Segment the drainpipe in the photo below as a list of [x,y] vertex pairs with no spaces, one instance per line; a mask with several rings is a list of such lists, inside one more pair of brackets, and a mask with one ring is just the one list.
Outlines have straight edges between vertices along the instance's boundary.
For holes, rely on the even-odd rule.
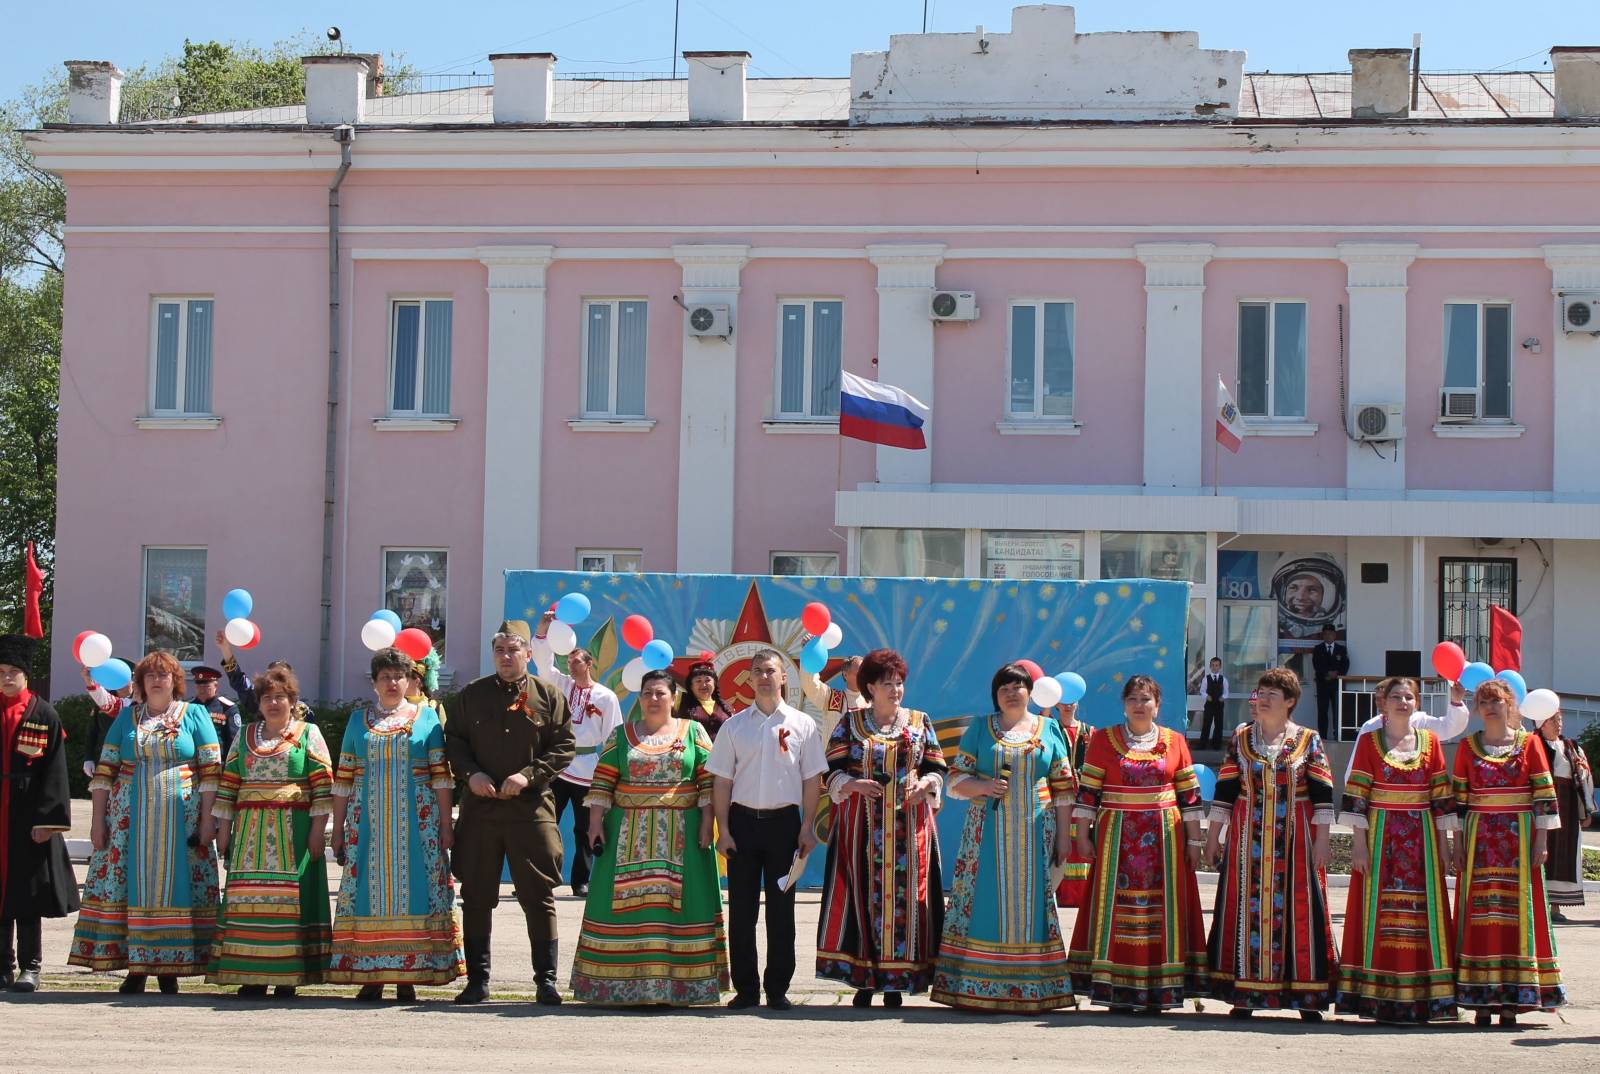
[[345,124],[334,132],[340,148],[340,163],[328,188],[328,255],[329,259],[328,332],[329,339],[325,461],[320,604],[320,633],[317,700],[330,699],[332,651],[333,561],[336,508],[336,468],[338,444],[338,409],[340,400],[341,328],[339,226],[340,188],[351,165],[354,128]]

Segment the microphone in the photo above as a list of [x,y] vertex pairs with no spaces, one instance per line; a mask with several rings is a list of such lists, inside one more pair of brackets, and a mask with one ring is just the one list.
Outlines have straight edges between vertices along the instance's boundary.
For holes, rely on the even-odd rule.
[[[1001,764],[998,773],[998,777],[1009,782],[1012,770],[1009,759]],[[998,812],[1002,799],[997,797],[991,800],[991,808]]]

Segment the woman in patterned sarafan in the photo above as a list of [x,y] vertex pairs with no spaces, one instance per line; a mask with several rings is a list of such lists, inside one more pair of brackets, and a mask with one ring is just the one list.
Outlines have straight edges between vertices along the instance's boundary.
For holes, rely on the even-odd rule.
[[932,722],[925,712],[902,707],[908,667],[894,650],[878,649],[864,656],[856,681],[869,706],[845,712],[829,736],[826,786],[832,806],[832,836],[828,851],[818,932],[817,976],[855,987],[854,1006],[869,1007],[874,993],[882,992],[886,1007],[900,1007],[903,995],[924,991],[932,979],[944,909],[935,818],[946,765]]
[[1477,687],[1473,700],[1485,727],[1457,745],[1452,784],[1464,835],[1454,846],[1458,877],[1456,907],[1457,938],[1456,999],[1458,1006],[1474,1010],[1476,1025],[1487,1026],[1498,1012],[1501,1026],[1515,1026],[1519,1012],[1552,1011],[1566,1003],[1548,911],[1544,881],[1548,831],[1560,825],[1551,770],[1539,735],[1519,728],[1515,696],[1507,683],[1495,678]]
[[974,1011],[1033,1014],[1068,1006],[1073,1002],[1064,947],[1050,880],[1052,862],[1066,862],[1070,851],[1070,812],[1076,787],[1070,748],[1057,720],[1028,710],[1032,679],[1026,668],[1014,662],[1001,667],[991,681],[992,715],[973,720],[962,737],[949,782],[950,795],[968,802],[931,999]]
[[575,999],[595,1004],[688,1006],[717,1003],[729,984],[729,966],[713,835],[712,776],[706,768],[712,745],[709,734],[697,720],[672,714],[676,682],[666,670],[653,670],[644,674],[639,687],[639,718],[614,729],[601,754],[585,803],[596,854],[570,980]]
[[396,648],[375,652],[370,665],[377,703],[352,712],[345,730],[334,782],[333,850],[345,867],[337,898],[328,982],[361,985],[357,999],[370,1002],[381,999],[384,985],[393,983],[400,1001],[415,1000],[415,985],[446,985],[464,973],[459,925],[453,911],[454,892],[446,855],[453,842],[452,805],[453,782],[445,760],[443,732],[434,710],[406,701],[413,670],[411,658]]
[[1398,1025],[1456,1020],[1452,922],[1446,878],[1450,832],[1459,828],[1444,747],[1437,734],[1411,725],[1419,693],[1416,679],[1388,678],[1379,683],[1373,697],[1382,710],[1383,724],[1359,738],[1343,796],[1343,820],[1354,832],[1337,1001],[1339,1011]]
[[333,763],[318,726],[296,718],[300,689],[293,671],[273,666],[254,681],[261,720],[247,724],[236,737],[223,770],[215,807],[218,852],[227,855],[227,885],[207,978],[210,983],[237,985],[240,997],[262,997],[272,985],[278,997],[293,997],[298,986],[320,983],[325,979],[331,936],[327,875],[324,853],[328,817],[332,810]]
[[185,679],[181,664],[169,653],[157,650],[140,661],[132,673],[138,704],[121,711],[108,731],[90,787],[93,803],[91,834],[93,847],[69,963],[97,971],[128,970],[119,991],[126,994],[144,993],[149,975],[156,974],[162,993],[177,993],[179,977],[204,975],[209,964],[219,896],[217,864],[212,848],[212,803],[218,787],[220,764],[218,738],[209,712],[199,705],[184,703]]
[[1271,668],[1258,680],[1254,719],[1238,728],[1227,745],[1214,792],[1206,858],[1215,861],[1223,832],[1230,832],[1226,853],[1222,856],[1208,950],[1211,996],[1232,1004],[1231,1016],[1248,1019],[1255,1010],[1295,1010],[1306,1021],[1320,1022],[1331,1001],[1335,960],[1325,878],[1329,849],[1329,828],[1334,817],[1332,775],[1319,734],[1290,720],[1302,693],[1298,677],[1288,668]]
[[1549,757],[1561,825],[1548,836],[1550,857],[1546,869],[1546,884],[1552,920],[1559,923],[1567,922],[1562,906],[1584,906],[1582,831],[1595,812],[1595,783],[1590,765],[1582,746],[1573,739],[1563,735],[1563,717],[1559,707],[1554,714],[1537,723],[1540,736]]

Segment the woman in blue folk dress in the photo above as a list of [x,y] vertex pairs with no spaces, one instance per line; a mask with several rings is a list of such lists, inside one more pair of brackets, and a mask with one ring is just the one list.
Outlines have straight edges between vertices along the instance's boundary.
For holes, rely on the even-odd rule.
[[1052,861],[1065,862],[1071,849],[1069,815],[1076,789],[1070,750],[1056,720],[1027,711],[1032,676],[1018,664],[1007,664],[996,673],[990,690],[996,713],[974,720],[963,735],[947,789],[953,797],[969,799],[931,998],[952,1006],[983,1011],[1031,1014],[1072,1005],[1067,961],[1050,878]]

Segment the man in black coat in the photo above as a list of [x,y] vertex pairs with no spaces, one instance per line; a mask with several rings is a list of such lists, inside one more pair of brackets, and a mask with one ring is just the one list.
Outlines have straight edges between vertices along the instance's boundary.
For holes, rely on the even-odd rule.
[[1336,640],[1336,630],[1332,624],[1325,624],[1320,631],[1320,641],[1312,653],[1312,664],[1316,683],[1319,732],[1324,740],[1328,739],[1330,731],[1330,710],[1336,710],[1340,677],[1349,673],[1350,660],[1347,648]]
[[65,917],[79,908],[77,884],[61,833],[70,829],[70,800],[62,724],[51,706],[28,689],[28,677],[36,642],[22,635],[0,635],[0,987],[23,993],[37,991],[42,960],[42,917]]

